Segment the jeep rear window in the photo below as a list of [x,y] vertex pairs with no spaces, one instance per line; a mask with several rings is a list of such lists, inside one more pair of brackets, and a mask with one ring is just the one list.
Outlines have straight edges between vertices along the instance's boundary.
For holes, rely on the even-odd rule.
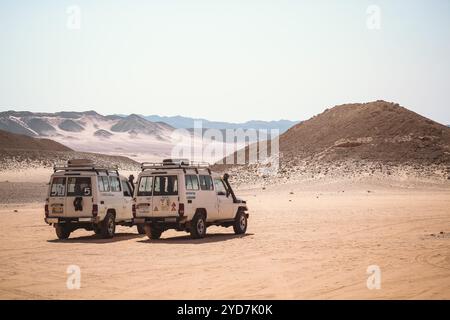
[[67,196],[91,196],[92,194],[91,183],[91,178],[89,177],[70,177],[69,179],[68,177],[67,190]]
[[200,180],[200,184],[201,190],[213,190],[213,186],[211,176],[207,175],[201,175],[199,176]]
[[137,196],[150,196],[152,195],[152,191],[153,177],[149,176],[150,177],[141,177],[139,181]]
[[199,190],[199,184],[198,179],[196,175],[186,175],[185,178],[186,190]]
[[153,195],[159,196],[174,195],[178,195],[178,182],[177,177],[176,175],[170,176],[158,176],[154,177],[154,184]]
[[58,197],[65,196],[66,180],[66,178],[64,177],[54,177],[52,181],[50,196],[53,197]]

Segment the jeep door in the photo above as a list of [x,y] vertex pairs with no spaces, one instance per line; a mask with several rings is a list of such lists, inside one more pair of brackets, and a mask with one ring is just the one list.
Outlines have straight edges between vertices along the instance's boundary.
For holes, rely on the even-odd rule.
[[88,217],[92,216],[93,199],[92,176],[67,176],[67,182],[65,204],[65,212],[64,216],[69,217]]
[[178,176],[174,174],[175,175],[155,175],[153,178],[153,187],[152,210],[152,217],[177,217],[178,215],[179,196],[178,193]]
[[136,202],[136,217],[150,217],[152,213],[152,200],[153,180],[153,176],[140,176],[136,186],[135,194]]
[[200,192],[200,187],[198,177],[196,174],[187,174],[184,176],[185,182],[185,192],[186,198],[185,209],[186,215],[190,214],[194,214],[197,208],[204,208],[204,203],[203,199],[202,192]]
[[132,219],[132,205],[133,203],[131,187],[129,183],[126,179],[121,179],[122,188],[123,192],[123,213],[122,217],[125,221],[126,220]]
[[230,194],[228,193],[225,185],[221,178],[214,178],[214,184],[217,196],[219,209],[219,215],[218,213],[219,220],[226,219],[230,219],[234,218],[235,214],[234,209],[234,205],[233,200]]
[[200,174],[199,179],[201,192],[199,192],[198,203],[199,207],[204,207],[207,212],[207,220],[213,221],[219,219],[218,202],[217,196],[214,190],[214,184],[212,178],[209,174]]
[[122,188],[119,177],[117,176],[109,176],[110,188],[110,192],[112,196],[108,198],[109,204],[108,203],[108,208],[114,209],[116,213],[116,219],[119,220],[123,220],[125,215],[124,200],[122,189]]
[[60,176],[53,176],[50,181],[48,199],[49,217],[62,217],[66,214],[65,209],[65,204],[66,186],[67,178]]

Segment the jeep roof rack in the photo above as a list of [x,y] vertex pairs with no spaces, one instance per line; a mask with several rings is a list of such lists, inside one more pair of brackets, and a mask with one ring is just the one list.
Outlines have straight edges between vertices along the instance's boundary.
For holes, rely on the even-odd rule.
[[100,172],[104,172],[108,175],[111,173],[116,173],[118,177],[119,176],[118,167],[116,166],[108,168],[106,167],[101,167],[97,166],[94,164],[85,164],[87,165],[81,164],[76,166],[72,165],[70,163],[59,165],[55,164],[53,167],[54,172],[61,171],[69,172],[70,171],[90,171],[94,172],[98,175]]
[[141,163],[141,170],[143,171],[147,170],[170,169],[183,169],[184,171],[187,169],[196,169],[202,168],[207,169],[210,173],[210,164],[207,162],[202,162],[190,161],[186,159],[165,159],[161,162],[145,162]]

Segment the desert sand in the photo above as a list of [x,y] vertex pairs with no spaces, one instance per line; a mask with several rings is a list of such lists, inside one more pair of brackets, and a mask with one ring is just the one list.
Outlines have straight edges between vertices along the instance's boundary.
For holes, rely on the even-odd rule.
[[[191,240],[187,233],[168,231],[164,233],[161,240],[149,241],[146,236],[138,235],[135,228],[118,227],[116,237],[111,240],[103,240],[84,230],[76,230],[68,241],[57,240],[53,228],[43,222],[43,203],[36,200],[36,196],[20,203],[2,202],[0,206],[0,299],[274,299],[450,299],[450,184],[446,182],[402,186],[371,181],[335,181],[297,182],[263,187],[259,185],[237,191],[238,195],[247,200],[250,208],[249,228],[246,236],[235,236],[230,228],[209,227],[206,239]],[[381,269],[381,288],[369,290],[366,284],[368,276],[367,267],[375,264]],[[66,283],[69,276],[66,272],[69,265],[78,265],[81,271],[81,288],[69,290]],[[4,191],[6,182],[0,185]]]

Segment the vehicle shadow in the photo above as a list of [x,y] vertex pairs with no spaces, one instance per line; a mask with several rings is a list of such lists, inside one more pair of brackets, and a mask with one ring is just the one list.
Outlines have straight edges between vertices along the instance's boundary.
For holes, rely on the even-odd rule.
[[132,239],[145,237],[146,236],[136,233],[116,233],[113,238],[109,239],[104,239],[99,235],[91,234],[93,235],[76,237],[62,240],[58,239],[47,240],[47,242],[54,243],[87,243],[104,244],[117,242],[124,241]]
[[229,233],[213,233],[211,234],[206,234],[205,238],[199,239],[193,239],[188,235],[172,237],[168,238],[164,238],[156,240],[152,240],[147,238],[143,240],[137,241],[141,243],[164,244],[199,244],[212,243],[226,241],[243,238],[245,237],[255,235],[252,233],[238,235]]

